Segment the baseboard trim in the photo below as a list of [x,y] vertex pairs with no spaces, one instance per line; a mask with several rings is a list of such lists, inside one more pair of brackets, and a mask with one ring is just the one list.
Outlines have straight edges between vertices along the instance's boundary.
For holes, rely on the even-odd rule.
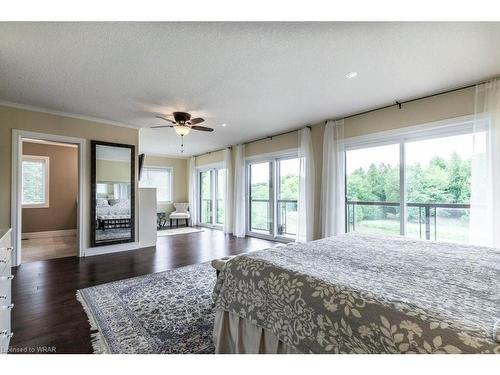
[[114,253],[124,251],[136,250],[140,248],[139,242],[131,242],[129,243],[120,244],[91,248],[87,248],[84,252],[84,257],[91,256],[100,255]]
[[48,238],[69,236],[78,234],[76,229],[69,229],[67,230],[48,231],[34,232],[22,233],[22,239]]

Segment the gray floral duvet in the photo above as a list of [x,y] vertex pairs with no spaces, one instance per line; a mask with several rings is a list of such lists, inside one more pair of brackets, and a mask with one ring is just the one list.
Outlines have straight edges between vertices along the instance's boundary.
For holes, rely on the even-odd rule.
[[235,257],[227,263],[219,277],[214,294],[216,308],[234,313],[273,333],[282,341],[305,353],[500,353],[500,251],[495,249],[437,242],[421,241],[404,238],[347,234],[303,244],[292,244]]

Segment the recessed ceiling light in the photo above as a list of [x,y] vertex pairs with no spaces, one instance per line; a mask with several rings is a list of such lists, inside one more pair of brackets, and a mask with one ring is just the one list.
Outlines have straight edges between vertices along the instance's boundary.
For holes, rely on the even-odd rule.
[[354,71],[352,72],[347,73],[345,77],[348,79],[351,79],[357,77],[358,73]]
[[223,127],[226,127],[227,125],[228,124],[224,123],[220,125]]

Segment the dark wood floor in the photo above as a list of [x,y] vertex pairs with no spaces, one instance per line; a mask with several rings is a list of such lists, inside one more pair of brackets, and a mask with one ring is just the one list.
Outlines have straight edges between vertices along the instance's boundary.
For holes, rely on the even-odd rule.
[[149,248],[112,254],[84,258],[70,257],[25,263],[13,270],[15,276],[12,286],[12,300],[15,306],[12,312],[12,330],[14,334],[11,341],[11,352],[39,351],[37,347],[54,347],[57,353],[91,353],[90,330],[86,315],[75,297],[76,291],[83,288],[118,280],[203,262],[228,255],[233,255],[274,246],[275,242],[254,238],[245,238],[239,239],[216,230],[206,229],[202,232],[175,236],[159,237],[156,248]]

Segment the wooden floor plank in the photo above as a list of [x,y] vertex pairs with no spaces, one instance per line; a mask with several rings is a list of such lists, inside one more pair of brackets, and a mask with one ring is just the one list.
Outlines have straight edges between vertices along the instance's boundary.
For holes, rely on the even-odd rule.
[[229,255],[235,255],[274,246],[275,242],[250,237],[240,238],[225,234],[220,231],[204,228],[203,232],[171,236],[159,237],[156,247],[105,255],[82,258],[68,257],[25,263],[13,269],[15,277],[12,283],[12,302],[16,305],[12,311],[12,330],[14,334],[11,341],[11,351],[34,353],[40,352],[40,347],[55,347],[56,353],[91,353],[90,328],[86,315],[75,296],[77,290],[96,285],[203,262]]

